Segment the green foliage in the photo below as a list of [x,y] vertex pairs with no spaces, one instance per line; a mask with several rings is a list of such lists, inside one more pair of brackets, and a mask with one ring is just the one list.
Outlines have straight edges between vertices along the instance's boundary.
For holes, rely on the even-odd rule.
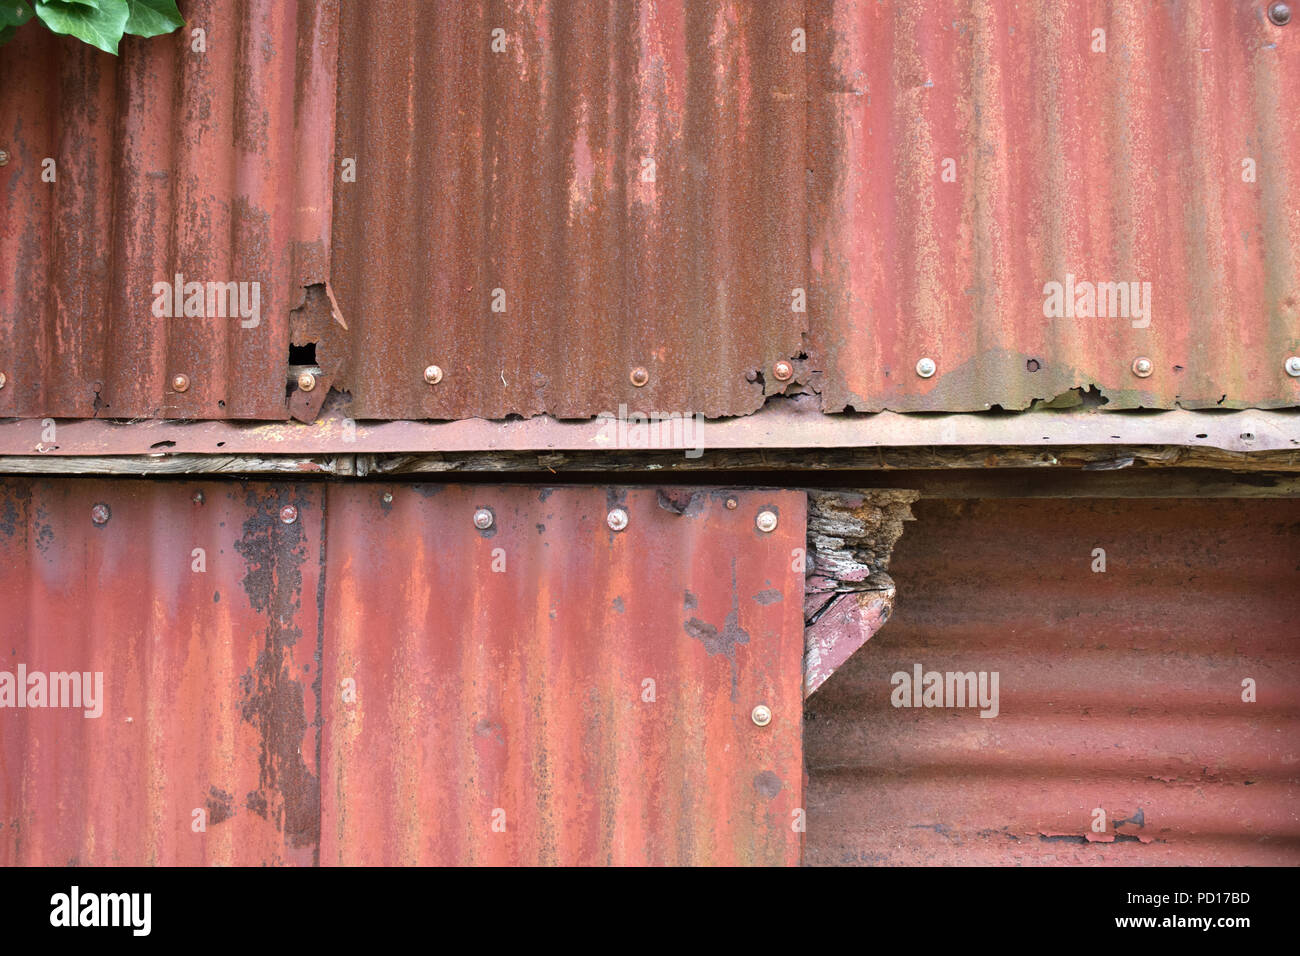
[[35,16],[54,33],[70,35],[109,53],[116,54],[121,37],[125,35],[148,37],[169,33],[185,25],[174,0],[0,0],[0,45],[10,39],[17,28]]

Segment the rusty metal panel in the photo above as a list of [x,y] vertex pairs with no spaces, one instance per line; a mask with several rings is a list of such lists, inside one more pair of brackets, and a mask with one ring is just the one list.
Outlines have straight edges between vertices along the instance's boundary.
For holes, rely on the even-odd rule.
[[[1200,500],[1003,501],[920,501],[889,565],[899,593],[892,620],[811,697],[805,718],[809,781],[806,862],[817,864],[1105,864],[1296,865],[1300,860],[1300,650],[1295,641],[1300,610],[1300,502]],[[999,673],[998,715],[985,719],[973,708],[894,707],[893,674],[924,671]],[[1243,701],[1247,677],[1255,682],[1256,702]],[[1105,811],[1105,832],[1093,832],[1097,809]],[[1103,548],[1105,571],[1095,564]]]
[[[822,0],[809,5],[810,265],[817,291],[811,351],[826,411],[1019,409],[1077,387],[1097,386],[1111,407],[1276,407],[1300,404],[1300,380],[1286,375],[1283,363],[1300,348],[1300,193],[1292,168],[1300,147],[1300,114],[1290,102],[1300,78],[1300,26],[1270,24],[1265,1],[1112,0],[1059,4],[934,0]],[[1079,282],[1150,282],[1150,310],[1145,317],[1045,317],[1047,282],[1066,283],[1067,273]],[[915,368],[925,356],[936,362],[937,374],[922,379]],[[1149,378],[1130,370],[1140,356],[1153,363]]]
[[[802,782],[801,691],[803,572],[794,570],[793,551],[804,546],[806,502],[802,493],[782,491],[719,492],[687,489],[484,486],[428,487],[388,484],[331,486],[328,532],[332,576],[326,599],[325,746],[323,755],[322,862],[330,864],[793,864],[799,861]],[[778,528],[766,534],[755,527],[761,509],[779,514]],[[771,723],[757,727],[750,714],[759,703],[771,708]],[[472,523],[476,509],[488,509],[495,520],[485,531]],[[623,508],[627,528],[611,531],[606,514]]]
[[[775,387],[770,364],[802,353],[808,313],[795,310],[794,289],[806,289],[804,54],[793,50],[792,30],[803,28],[803,3],[661,0],[606,4],[569,0],[430,4],[412,1],[342,5],[337,157],[355,160],[355,181],[338,184],[333,228],[334,286],[351,336],[323,346],[349,354],[341,380],[353,395],[353,418],[503,418],[510,414],[584,417],[628,407],[721,416],[753,412]],[[439,384],[426,384],[423,370],[433,363],[444,371]],[[640,388],[630,380],[639,367],[648,378]]]
[[[8,155],[0,180],[0,416],[285,419],[290,311],[304,302],[304,287],[328,280],[338,12],[333,2],[181,0],[187,26],[175,34],[143,40],[126,37],[117,58],[29,23],[0,51],[0,146]],[[175,300],[154,287],[179,275],[185,283],[245,283],[244,311],[230,317],[157,317],[154,305]],[[229,302],[206,301],[203,310],[228,311]],[[185,375],[189,386],[178,391],[171,382]]]
[[[0,865],[312,864],[317,851],[319,830],[318,722],[322,493],[320,485],[9,479],[0,486]],[[86,716],[86,708],[22,707],[5,698],[21,667],[28,675],[77,672],[103,675],[98,716]],[[296,507],[296,521],[284,523],[281,508]],[[206,813],[206,830],[197,830],[199,809]]]

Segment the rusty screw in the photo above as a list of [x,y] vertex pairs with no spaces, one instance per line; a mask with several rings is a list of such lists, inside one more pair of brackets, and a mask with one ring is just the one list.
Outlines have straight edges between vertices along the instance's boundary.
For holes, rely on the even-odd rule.
[[771,722],[772,716],[770,708],[763,704],[759,704],[754,707],[751,713],[751,718],[754,724],[760,727],[766,726]]
[[630,375],[630,380],[633,385],[637,387],[642,387],[648,383],[649,378],[649,374],[646,368],[639,366],[632,369]]
[[297,377],[297,384],[300,391],[308,392],[314,389],[316,385],[316,377],[311,371],[304,371]]
[[393,500],[393,496],[391,492],[385,492],[382,496],[382,501],[386,504],[391,504]]
[[770,533],[776,529],[778,522],[777,516],[773,511],[767,510],[763,510],[757,515],[756,524],[759,530],[765,533]]
[[171,382],[171,386],[173,390],[179,393],[185,392],[190,386],[190,381],[188,376],[184,374],[177,374],[172,377]]
[[92,507],[91,512],[92,522],[97,525],[104,525],[110,520],[111,512],[110,507],[103,503],[97,503]]
[[733,497],[726,498],[726,508],[729,510],[734,510],[738,507],[738,503],[737,499]]
[[439,366],[435,365],[428,365],[424,371],[424,380],[431,385],[436,385],[442,380],[443,372]]
[[793,376],[793,367],[791,363],[784,360],[780,360],[775,363],[773,367],[773,373],[776,379],[780,381],[787,381]]
[[923,378],[927,378],[931,377],[935,374],[937,367],[935,361],[928,357],[922,357],[916,364],[916,371],[917,375]]
[[1271,22],[1279,26],[1287,25],[1291,18],[1291,10],[1289,4],[1285,2],[1276,2],[1271,4],[1268,10],[1268,16]]
[[613,531],[618,532],[624,530],[628,524],[628,514],[623,508],[615,508],[608,513],[607,518],[607,524]]
[[298,511],[296,507],[292,505],[285,505],[280,511],[280,519],[282,523],[289,524],[295,523],[298,517]]
[[205,501],[205,497],[203,491],[196,491],[192,497],[193,504],[202,505]]
[[480,530],[486,530],[492,527],[494,523],[494,515],[489,509],[481,508],[474,513],[473,520],[474,526]]
[[7,380],[4,373],[0,373],[0,390],[5,386]]
[[0,166],[4,166],[8,164],[9,160],[9,153],[5,150],[0,150]]
[[[1300,356],[1290,356],[1285,363],[1285,369],[1288,375],[1295,377],[1300,377]],[[4,377],[0,374],[0,387],[2,387]]]
[[1132,370],[1135,375],[1142,378],[1149,377],[1153,371],[1153,364],[1147,357],[1137,357],[1132,364]]

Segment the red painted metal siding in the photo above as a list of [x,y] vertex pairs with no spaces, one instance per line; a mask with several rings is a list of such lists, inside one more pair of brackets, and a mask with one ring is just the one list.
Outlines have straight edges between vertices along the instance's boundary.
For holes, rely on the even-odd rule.
[[[102,672],[104,696],[102,716],[87,718],[83,709],[0,709],[0,865],[83,865],[312,864],[317,848],[320,822],[317,759],[321,485],[10,479],[0,482],[0,670]],[[290,503],[299,510],[295,524],[283,524],[278,511]],[[207,811],[207,832],[193,832],[194,809]],[[92,523],[92,507],[103,504],[110,510],[105,525]],[[206,572],[195,571],[195,548],[202,548]]]
[[[712,492],[488,486],[428,490],[394,485],[332,487],[328,528],[332,582],[327,594],[326,704],[322,863],[350,864],[797,864],[802,834],[793,827],[801,800],[802,572],[792,570],[792,550],[804,546],[806,504],[802,492]],[[760,507],[779,511],[779,528],[764,535],[754,525]],[[605,523],[610,507],[626,509],[629,525],[616,534]],[[477,507],[494,511],[494,527],[481,533],[470,521]],[[773,711],[770,725],[756,727],[750,713],[761,702]],[[339,689],[348,678],[356,680],[357,702],[345,703]],[[491,828],[497,810],[503,811],[504,833]],[[654,702],[645,700],[646,679],[654,681]]]
[[[0,52],[0,147],[10,154],[0,176],[0,404],[0,416],[284,419],[290,310],[303,302],[303,286],[328,279],[337,12],[334,4],[261,0],[233,4],[209,0],[181,1],[188,26],[172,36],[124,39],[117,58],[29,23]],[[155,318],[153,285],[179,273],[189,282],[258,282],[260,325],[244,328],[239,318]],[[178,393],[168,383],[179,373],[188,376],[189,388]],[[55,182],[42,181],[46,158],[54,160]],[[206,52],[195,52],[194,29],[203,29]]]
[[[1267,407],[1297,404],[1300,381],[1285,374],[1284,361],[1300,347],[1300,186],[1292,169],[1300,147],[1300,118],[1289,93],[1300,83],[1300,25],[1273,26],[1263,0],[1192,2],[1117,0],[1059,4],[934,0],[879,2],[810,3],[810,92],[809,165],[814,171],[811,262],[820,293],[811,324],[825,410],[982,410],[993,404],[1018,409],[1076,386],[1096,385],[1115,407]],[[1149,328],[1138,329],[1126,318],[1045,318],[1044,285],[1068,274],[1089,282],[1150,281],[1153,307]],[[1137,378],[1130,366],[1141,355],[1154,363],[1150,378]],[[921,357],[933,358],[939,371],[927,380],[914,371]],[[1245,158],[1254,159],[1256,182],[1242,182]],[[1105,52],[1093,52],[1097,29],[1105,30]],[[942,179],[946,159],[954,160],[955,182]]]
[[[87,718],[82,710],[0,707],[0,864],[300,864],[335,863],[798,863],[801,848],[802,742],[803,575],[791,562],[806,533],[805,495],[784,490],[725,493],[666,489],[250,484],[51,479],[0,481],[0,672],[102,672],[103,715]],[[762,534],[754,524],[761,507],[780,513],[777,530]],[[616,534],[605,521],[611,507],[626,508],[629,526]],[[476,507],[492,508],[496,524],[481,533],[471,521]],[[772,723],[756,727],[750,715],[758,703],[771,708]],[[206,832],[191,829],[198,808],[208,812]],[[355,680],[356,702],[343,700],[343,680]],[[98,503],[110,509],[106,524],[91,520]],[[491,830],[496,808],[504,810],[504,833]],[[297,508],[296,521],[281,520],[285,505]]]
[[[805,861],[816,864],[1300,864],[1300,724],[1300,659],[1296,623],[1300,615],[1300,502],[1288,500],[1019,501],[919,502],[889,566],[899,594],[891,621],[812,696],[805,716],[809,814]],[[893,708],[891,675],[917,664],[935,672],[999,671],[999,716],[982,719],[974,709]],[[1257,703],[1242,702],[1242,680],[1257,681]],[[1106,833],[1091,831],[1096,807],[1106,811]],[[1105,549],[1106,572],[1093,572],[1093,548]]]

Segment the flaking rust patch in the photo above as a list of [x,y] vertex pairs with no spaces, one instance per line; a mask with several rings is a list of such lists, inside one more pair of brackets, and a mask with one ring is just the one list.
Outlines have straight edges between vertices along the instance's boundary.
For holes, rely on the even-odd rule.
[[280,508],[292,502],[303,516],[308,502],[289,488],[261,491],[249,488],[246,502],[252,512],[242,526],[242,536],[235,546],[248,565],[242,584],[253,609],[266,617],[265,639],[255,664],[241,676],[241,718],[256,729],[261,741],[259,760],[259,788],[247,801],[248,808],[274,822],[295,849],[319,844],[320,790],[318,775],[311,773],[301,753],[308,726],[302,683],[291,676],[291,650],[302,635],[294,620],[301,607],[302,566],[306,558],[303,520],[284,525],[279,516]]

